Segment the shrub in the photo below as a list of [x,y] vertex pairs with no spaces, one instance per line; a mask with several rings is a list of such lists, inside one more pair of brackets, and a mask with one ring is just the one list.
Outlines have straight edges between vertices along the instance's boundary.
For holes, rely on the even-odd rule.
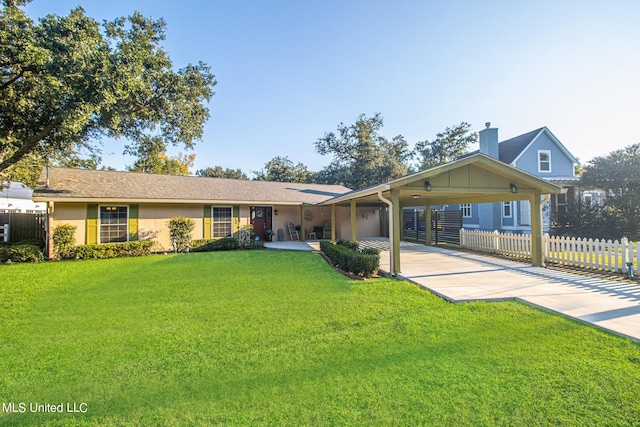
[[378,271],[380,262],[379,252],[374,254],[366,252],[358,252],[350,249],[343,245],[333,244],[327,241],[320,242],[322,252],[324,252],[333,264],[348,272],[366,277],[370,277]]
[[240,246],[244,248],[246,245],[252,241],[252,237],[253,233],[254,230],[252,225],[247,225],[249,226],[245,226],[239,230],[238,235],[238,242]]
[[250,241],[245,241],[243,245],[242,244],[242,249],[249,250],[255,250],[264,249],[265,247],[265,242],[260,240],[259,241],[253,240],[248,240]]
[[80,245],[75,247],[75,258],[84,260],[89,259],[102,259],[111,258],[130,257],[145,256],[150,255],[155,242],[151,241],[129,241],[131,242],[111,243],[102,244]]
[[69,259],[75,257],[73,249],[75,242],[75,237],[74,237],[77,227],[69,224],[61,224],[54,229],[52,236],[53,243],[56,250],[57,258],[60,259]]
[[12,245],[0,247],[0,262],[40,262],[44,260],[44,255],[39,246],[31,244],[15,244],[17,245]]
[[197,239],[192,242],[192,252],[206,252],[218,250],[226,250],[245,249],[249,250],[254,249],[264,249],[264,241],[255,241],[250,239],[243,241],[245,242],[241,245],[238,239],[231,237],[215,239]]
[[360,250],[361,253],[367,255],[379,255],[381,251],[380,249],[374,248],[364,248]]
[[192,240],[191,247],[192,252],[206,252],[214,250],[213,247],[213,243],[218,239],[195,239],[197,240]]
[[178,252],[188,252],[191,247],[191,234],[195,227],[195,222],[192,218],[179,217],[175,217],[168,220],[168,225],[171,239],[174,244],[174,249]]
[[231,250],[238,249],[240,246],[238,239],[231,237],[223,238],[216,240],[213,244],[213,250]]
[[41,249],[45,249],[45,243],[44,239],[40,238],[32,238],[28,239],[22,240],[16,244],[25,245],[32,245],[37,246]]
[[353,251],[358,251],[359,245],[359,243],[343,239],[339,239],[336,241],[336,245],[342,246]]

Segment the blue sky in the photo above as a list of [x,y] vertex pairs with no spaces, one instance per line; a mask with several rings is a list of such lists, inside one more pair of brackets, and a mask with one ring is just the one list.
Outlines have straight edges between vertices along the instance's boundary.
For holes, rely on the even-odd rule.
[[[55,0],[35,0],[25,9],[34,18],[49,14],[67,14],[71,8],[82,4],[88,15],[100,21],[130,14],[134,11],[167,21],[167,40],[163,43],[177,68],[202,60],[211,66],[218,82],[210,104],[211,118],[206,125],[203,140],[197,144],[195,169],[217,165],[252,172],[277,155],[286,156],[317,171],[332,159],[315,153],[314,142],[342,122],[351,125],[359,114],[381,113],[385,123],[382,134],[390,138],[401,133],[412,147],[418,141],[432,138],[446,127],[466,120],[478,132],[488,120],[499,129],[500,141],[546,125],[581,162],[640,141],[640,3],[636,1],[402,1],[275,1]],[[121,170],[134,159],[120,156],[124,142],[107,142],[104,163]]]

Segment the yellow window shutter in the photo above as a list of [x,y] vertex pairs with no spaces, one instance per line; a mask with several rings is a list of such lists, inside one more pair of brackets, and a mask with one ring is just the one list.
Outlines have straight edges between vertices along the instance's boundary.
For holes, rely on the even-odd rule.
[[87,204],[86,234],[86,244],[98,244],[98,204]]
[[204,205],[204,217],[203,215],[204,220],[203,229],[204,233],[203,238],[207,239],[211,239],[212,237],[212,217],[211,219],[212,211],[212,206],[210,205]]
[[139,205],[135,204],[136,205],[129,205],[129,241],[139,240],[138,232],[139,224]]
[[233,206],[232,208],[232,212],[233,222],[232,229],[233,237],[239,238],[240,223],[240,219],[239,206]]

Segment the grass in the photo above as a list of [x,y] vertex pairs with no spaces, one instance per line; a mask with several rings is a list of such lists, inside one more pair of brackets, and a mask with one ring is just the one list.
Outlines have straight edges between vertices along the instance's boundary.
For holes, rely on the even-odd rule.
[[87,403],[87,413],[0,413],[0,425],[454,425],[638,425],[640,416],[640,346],[630,340],[517,303],[475,303],[452,305],[408,283],[390,279],[355,282],[336,273],[315,253],[254,251],[158,256],[144,258],[0,266],[0,403]]

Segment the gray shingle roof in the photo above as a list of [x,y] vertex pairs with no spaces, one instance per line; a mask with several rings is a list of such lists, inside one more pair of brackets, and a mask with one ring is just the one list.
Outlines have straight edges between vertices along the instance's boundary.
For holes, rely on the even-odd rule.
[[72,169],[51,167],[49,171],[49,187],[46,186],[46,168],[42,172],[32,198],[42,201],[57,200],[91,199],[96,201],[121,200],[151,201],[157,200],[181,202],[200,201],[225,201],[298,204],[315,204],[352,191],[344,186],[243,180],[189,176],[178,176],[96,170]]
[[499,143],[499,160],[505,163],[510,164],[516,159],[533,140],[544,128],[540,128]]
[[[545,127],[543,127],[501,142],[498,143],[499,155],[499,160],[507,164],[511,164],[524,150]],[[474,150],[476,151],[466,153],[458,158],[465,158],[480,152],[479,150]]]

